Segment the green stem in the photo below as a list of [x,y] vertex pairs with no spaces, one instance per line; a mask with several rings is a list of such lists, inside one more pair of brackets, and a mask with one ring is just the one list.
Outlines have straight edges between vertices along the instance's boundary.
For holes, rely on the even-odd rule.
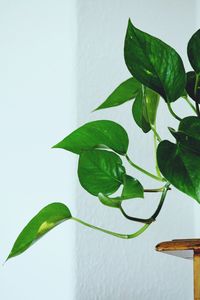
[[131,239],[136,237],[143,233],[149,226],[151,224],[146,224],[137,231],[131,234],[123,234],[110,231],[96,226],[90,224],[77,218],[73,217],[71,219],[83,225],[88,227],[105,233],[119,238],[126,239]]
[[156,180],[161,181],[165,181],[165,179],[159,177],[151,173],[137,165],[132,161],[131,160],[127,154],[125,156],[127,160],[130,164],[132,166],[146,175]]
[[183,120],[172,110],[172,108],[170,102],[167,102],[168,107],[169,111],[172,115],[172,116],[178,120],[179,121]]
[[155,221],[161,210],[165,200],[167,193],[170,188],[170,184],[168,181],[165,186],[163,188],[162,193],[158,206],[156,210],[151,217],[146,219],[138,218],[127,215],[125,211],[123,209],[121,205],[119,208],[123,215],[128,219],[132,221],[143,223],[150,224]]
[[[197,98],[197,92],[199,80],[199,74],[196,74],[195,83],[194,91],[195,99]],[[200,110],[198,100],[195,100],[196,106],[196,112],[198,117],[200,117]]]
[[195,113],[196,113],[196,108],[195,107],[190,101],[187,96],[183,96],[182,98],[186,100],[186,101]]
[[157,161],[157,138],[154,132],[154,152],[155,166],[156,172],[158,176],[158,177],[162,178],[162,176],[159,169]]
[[155,137],[157,138],[158,142],[161,142],[162,140],[156,129],[156,127],[150,124],[151,129],[153,132]]

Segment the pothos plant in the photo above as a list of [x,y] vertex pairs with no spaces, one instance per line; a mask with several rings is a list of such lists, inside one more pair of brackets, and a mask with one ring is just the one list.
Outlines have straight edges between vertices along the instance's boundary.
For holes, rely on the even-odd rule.
[[[193,70],[186,73],[181,57],[174,49],[159,39],[144,32],[135,27],[129,19],[125,40],[124,51],[125,64],[130,72],[131,77],[119,85],[111,94],[96,110],[105,109],[121,105],[128,101],[133,101],[132,110],[133,119],[144,133],[153,132],[155,148],[157,153],[155,175],[133,162],[128,153],[129,138],[124,128],[120,125],[110,120],[98,120],[87,123],[74,131],[52,148],[60,148],[74,153],[79,156],[78,171],[78,176],[81,186],[89,193],[97,197],[100,202],[110,208],[119,209],[125,218],[142,224],[139,230],[130,234],[116,233],[87,223],[73,216],[67,206],[62,203],[52,203],[43,208],[27,225],[19,235],[8,257],[10,258],[20,254],[26,250],[47,232],[62,222],[68,220],[72,220],[99,231],[124,239],[132,239],[143,233],[156,219],[162,207],[170,186],[175,187],[200,203],[200,111],[199,107],[200,101],[200,29],[189,40],[187,51],[189,60]],[[160,193],[160,199],[157,209],[149,218],[142,219],[135,216],[129,216],[122,206],[123,201],[144,197],[147,192]],[[165,102],[170,114],[179,122],[178,129],[168,128],[175,141],[162,140],[156,128],[156,116],[160,97]],[[160,189],[145,189],[139,181],[127,173],[123,163],[126,159],[132,167],[157,181],[163,183]],[[188,116],[182,119],[173,111],[173,103],[180,98],[187,102],[191,109],[192,116]],[[116,196],[111,196],[118,190],[121,185],[123,191]]]

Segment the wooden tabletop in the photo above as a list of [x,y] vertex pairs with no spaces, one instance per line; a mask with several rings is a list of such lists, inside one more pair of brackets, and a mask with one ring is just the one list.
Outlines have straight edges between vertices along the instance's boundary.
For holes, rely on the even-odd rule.
[[175,240],[162,242],[157,245],[156,247],[156,251],[162,252],[168,254],[180,257],[186,259],[193,259],[194,255],[194,253],[196,254],[200,254],[200,239],[177,239]]

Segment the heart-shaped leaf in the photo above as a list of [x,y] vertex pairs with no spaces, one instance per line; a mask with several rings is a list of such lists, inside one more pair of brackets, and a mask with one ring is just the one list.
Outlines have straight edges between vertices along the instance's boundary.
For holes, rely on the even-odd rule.
[[141,83],[139,83],[136,79],[132,77],[120,84],[111,94],[96,110],[113,107],[120,105],[130,100],[135,98],[140,90],[141,90]]
[[67,206],[61,203],[52,203],[43,208],[26,226],[19,235],[8,257],[8,259],[12,257],[16,256],[22,253],[35,243],[36,241],[49,231],[62,222],[71,218],[72,217],[70,212]]
[[98,196],[99,199],[104,205],[115,208],[119,208],[121,204],[122,201],[124,200],[136,198],[143,198],[144,196],[144,191],[143,187],[140,182],[136,179],[128,175],[124,175],[123,182],[123,188],[122,193],[120,197],[112,197],[114,198],[109,197],[102,193],[99,193]]
[[124,55],[126,64],[131,74],[140,82],[158,93],[168,102],[172,102],[179,98],[184,91],[186,78],[183,63],[178,53],[168,45],[160,40],[134,27],[130,20],[129,21],[125,40]]
[[187,49],[188,57],[191,65],[195,71],[196,73],[200,73],[200,56],[199,52],[200,46],[200,28],[199,30],[195,32],[189,41]]
[[97,196],[100,192],[106,195],[113,194],[120,186],[123,182],[123,177],[125,173],[125,169],[122,164],[122,161],[118,155],[112,152],[103,150],[94,150],[92,151],[86,151],[81,154],[79,159],[78,172],[79,179],[80,183],[85,190],[94,195]]
[[198,102],[199,104],[200,102],[200,81],[195,72],[193,71],[191,71],[187,73],[187,77],[186,90],[188,94],[193,100]]
[[60,148],[79,154],[86,150],[91,150],[95,148],[109,148],[122,155],[126,154],[128,147],[129,139],[128,141],[128,136],[126,132],[122,126],[112,121],[108,120],[100,120],[87,123],[76,130],[69,135],[60,142],[52,148]]
[[178,144],[174,144],[166,140],[160,143],[157,150],[157,159],[159,168],[164,177],[172,184],[178,189],[183,192],[190,196],[199,202],[200,202],[200,155],[190,150],[179,143]]

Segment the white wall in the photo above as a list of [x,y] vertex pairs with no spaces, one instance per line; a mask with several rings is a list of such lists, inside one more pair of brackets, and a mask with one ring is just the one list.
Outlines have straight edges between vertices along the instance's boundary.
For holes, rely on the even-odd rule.
[[[121,123],[128,131],[131,141],[130,154],[136,162],[140,163],[148,169],[153,171],[152,156],[153,150],[151,133],[144,137],[132,121],[130,103],[118,108],[98,112],[91,114],[92,109],[98,106],[118,84],[130,76],[125,66],[123,58],[123,42],[128,18],[130,17],[136,26],[163,39],[177,49],[183,57],[187,68],[188,64],[186,54],[187,41],[196,29],[195,18],[195,1],[170,0],[166,1],[154,0],[150,1],[140,0],[123,1],[119,0],[79,0],[78,5],[78,119],[80,124],[93,119],[103,119],[110,118]],[[77,263],[76,272],[77,279],[76,294],[76,300],[119,300],[123,299],[146,300],[161,299],[170,300],[181,299],[185,300],[192,299],[192,262],[183,260],[154,252],[154,247],[158,242],[175,238],[183,238],[194,237],[194,216],[193,209],[197,207],[192,199],[177,191],[173,191],[169,194],[162,212],[157,220],[144,235],[134,240],[124,241],[78,226],[76,234],[76,259]],[[105,207],[99,203],[97,199],[89,195],[78,187],[78,198],[77,203],[79,216],[92,223],[121,232],[134,232],[138,226],[124,219],[119,212]],[[142,202],[127,202],[126,207],[130,214],[141,216],[149,216],[158,203],[158,195],[149,196]],[[159,110],[159,129],[161,136],[168,134],[167,126],[177,126],[177,123],[172,121],[163,101]],[[160,185],[145,178],[137,172],[130,170],[131,174],[135,175],[143,182],[146,187]],[[179,114],[183,116],[189,113],[183,103],[181,112],[179,107]]]
[[[46,204],[56,201],[68,203],[73,209],[75,194],[75,163],[74,156],[58,150],[53,150],[49,148],[76,127],[75,63],[76,57],[76,1],[54,0],[17,1],[11,0],[6,1],[0,0],[0,100],[1,104],[0,119],[1,145],[0,149],[1,165],[0,171],[1,185],[0,191],[1,207],[0,230],[0,261],[3,262],[8,254],[13,243],[18,234],[27,222]],[[8,262],[3,268],[0,264],[0,296],[2,300],[73,299],[75,279],[74,268],[74,228],[71,223],[60,225],[24,254]]]

